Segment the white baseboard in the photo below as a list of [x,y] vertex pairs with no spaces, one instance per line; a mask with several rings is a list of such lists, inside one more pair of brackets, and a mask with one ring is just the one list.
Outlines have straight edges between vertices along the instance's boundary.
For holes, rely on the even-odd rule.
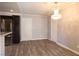
[[[32,40],[40,40],[49,39],[47,38],[37,38],[33,39],[29,39]],[[23,41],[30,41],[28,40],[20,40]]]
[[56,43],[54,40],[48,39],[48,40],[52,41]]
[[31,40],[40,40],[49,39],[47,38],[36,38],[34,39]]
[[79,52],[72,49],[62,44],[57,42],[56,44],[64,48],[69,50],[78,55],[79,55]]

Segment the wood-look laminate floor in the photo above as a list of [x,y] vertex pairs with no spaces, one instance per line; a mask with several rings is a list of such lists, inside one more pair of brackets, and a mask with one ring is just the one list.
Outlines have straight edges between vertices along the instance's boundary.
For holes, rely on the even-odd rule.
[[6,46],[5,49],[5,55],[8,56],[78,56],[76,54],[66,49],[59,46],[55,43],[51,41],[47,40],[35,40],[31,41],[25,41],[18,44],[10,45],[12,46]]

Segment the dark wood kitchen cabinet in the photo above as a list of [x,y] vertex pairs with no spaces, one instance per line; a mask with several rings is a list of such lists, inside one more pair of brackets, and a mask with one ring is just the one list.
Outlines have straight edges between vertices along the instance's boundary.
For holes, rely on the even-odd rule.
[[[19,43],[20,41],[20,16],[16,15],[10,16],[4,15],[0,15],[0,32],[6,32],[4,33],[8,32],[12,32],[11,36],[12,40],[11,38],[12,42],[13,43]],[[8,36],[5,37],[7,38]],[[4,25],[4,26],[3,27],[3,25]],[[7,40],[7,39],[6,39],[6,40]]]
[[13,17],[12,15],[12,42],[15,43],[19,43],[20,41],[20,16],[18,16],[14,15]]
[[0,17],[0,33],[1,31],[1,15]]

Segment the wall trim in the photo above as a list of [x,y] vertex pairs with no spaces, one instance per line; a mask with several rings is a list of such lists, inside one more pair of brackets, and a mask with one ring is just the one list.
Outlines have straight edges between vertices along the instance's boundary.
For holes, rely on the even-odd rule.
[[79,52],[72,49],[58,42],[56,42],[56,44],[64,48],[69,50],[78,55],[79,55]]
[[8,12],[0,11],[0,15],[6,15],[10,16],[15,15],[27,15],[38,16],[46,16],[47,18],[48,15],[36,14],[26,13],[28,14],[23,13],[19,13],[15,12],[14,13]]
[[51,41],[52,41],[56,43],[57,42],[51,39],[47,39]]
[[36,38],[34,39],[31,40],[40,40],[49,39],[47,38]]
[[36,38],[34,39],[26,40],[22,40],[20,41],[25,41],[36,40],[45,40],[49,38]]

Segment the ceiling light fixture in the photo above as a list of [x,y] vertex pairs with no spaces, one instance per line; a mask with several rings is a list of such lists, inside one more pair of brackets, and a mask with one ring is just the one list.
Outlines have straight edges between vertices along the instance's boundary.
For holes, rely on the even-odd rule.
[[[51,19],[56,20],[57,20],[61,19],[62,15],[61,16],[60,11],[57,7],[57,5],[53,11],[53,14],[51,15]],[[59,3],[55,2],[55,6],[56,5]]]
[[10,12],[11,12],[15,11],[11,9]]

